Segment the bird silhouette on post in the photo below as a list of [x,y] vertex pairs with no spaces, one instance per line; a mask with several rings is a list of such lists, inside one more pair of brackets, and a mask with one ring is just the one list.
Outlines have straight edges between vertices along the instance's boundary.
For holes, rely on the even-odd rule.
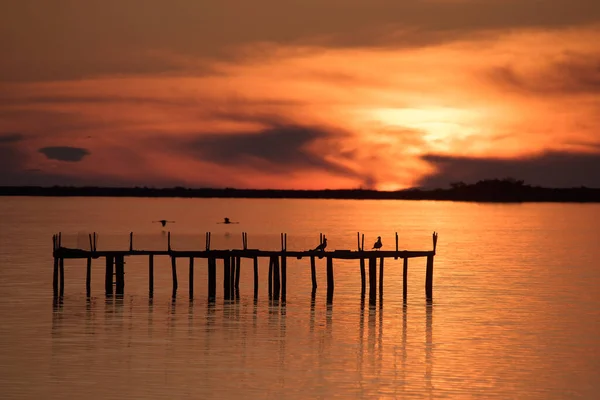
[[324,251],[327,246],[327,240],[325,236],[323,236],[323,240],[321,244],[314,249],[313,251]]
[[382,237],[378,236],[377,241],[374,243],[373,248],[374,249],[379,250],[382,246],[381,238]]
[[162,227],[165,227],[167,223],[173,223],[176,221],[172,221],[166,220],[162,219],[164,220],[152,221],[154,223],[161,223]]

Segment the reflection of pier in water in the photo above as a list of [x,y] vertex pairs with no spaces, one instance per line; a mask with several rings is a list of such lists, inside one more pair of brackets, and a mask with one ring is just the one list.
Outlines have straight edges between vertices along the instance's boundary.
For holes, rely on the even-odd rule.
[[[301,251],[287,250],[287,234],[281,234],[281,249],[274,251],[248,248],[248,234],[242,231],[242,247],[238,249],[211,249],[211,233],[207,232],[204,250],[174,250],[171,246],[171,233],[167,237],[167,250],[142,250],[134,248],[134,234],[129,234],[129,250],[97,250],[97,233],[89,234],[89,247],[83,248],[66,247],[62,245],[62,234],[53,235],[53,255],[54,259],[53,292],[55,298],[62,299],[64,292],[64,259],[83,259],[87,260],[86,279],[86,292],[88,299],[91,295],[91,273],[92,259],[105,258],[105,296],[123,297],[125,285],[125,257],[148,256],[148,292],[152,299],[154,292],[154,257],[159,256],[169,256],[171,261],[172,295],[175,299],[178,288],[177,261],[183,259],[189,260],[189,298],[194,299],[194,259],[206,259],[208,271],[208,301],[215,301],[217,289],[216,278],[217,262],[221,261],[223,268],[223,297],[226,301],[239,299],[240,270],[242,258],[253,260],[254,298],[258,298],[259,286],[259,259],[264,258],[269,259],[268,282],[269,299],[285,303],[287,294],[287,258],[301,259],[306,257],[310,259],[313,296],[317,289],[316,260],[326,258],[326,278],[327,304],[333,303],[334,283],[334,260],[359,260],[361,283],[361,295],[364,299],[366,291],[367,271],[366,265],[368,261],[369,305],[376,304],[378,286],[381,305],[383,297],[384,259],[403,259],[403,296],[406,301],[407,289],[408,259],[413,258],[426,258],[425,291],[427,299],[431,300],[433,289],[433,268],[438,236],[435,231],[432,236],[433,249],[426,251],[399,250],[397,232],[395,250],[380,250],[370,251],[364,249],[364,235],[357,234],[357,250],[342,250],[326,251],[326,238],[321,233],[320,244],[315,250]],[[379,261],[379,286],[377,282],[377,261]]]

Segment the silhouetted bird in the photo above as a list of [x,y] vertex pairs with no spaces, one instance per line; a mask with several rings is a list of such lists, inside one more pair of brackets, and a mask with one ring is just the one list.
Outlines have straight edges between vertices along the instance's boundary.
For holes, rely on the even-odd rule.
[[381,238],[379,235],[378,238],[373,247],[373,249],[375,249],[379,250],[382,246]]
[[173,223],[176,221],[161,220],[157,220],[159,221],[152,221],[153,223],[157,223],[157,222],[161,223],[161,224],[164,228],[169,221],[169,223]]
[[327,240],[325,236],[323,238],[323,242],[312,251],[324,251],[327,246]]
[[237,222],[229,221],[231,220],[227,217],[225,217],[223,222],[219,222],[222,224],[239,224],[239,222]]

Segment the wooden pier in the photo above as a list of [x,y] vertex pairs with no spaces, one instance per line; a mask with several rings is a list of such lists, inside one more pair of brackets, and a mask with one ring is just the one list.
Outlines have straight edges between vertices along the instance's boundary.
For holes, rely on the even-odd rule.
[[[270,299],[285,302],[287,293],[287,258],[310,259],[313,297],[317,291],[316,259],[326,258],[326,279],[327,302],[332,303],[335,283],[334,274],[334,259],[359,260],[361,279],[361,295],[364,299],[366,291],[366,261],[368,261],[369,303],[374,304],[377,298],[377,261],[379,261],[379,292],[381,301],[383,292],[384,260],[390,258],[403,260],[403,299],[407,299],[407,288],[408,258],[426,258],[425,285],[426,300],[431,300],[433,296],[433,271],[438,235],[435,231],[432,236],[433,250],[421,251],[398,250],[398,233],[396,233],[396,250],[364,250],[364,235],[357,233],[357,250],[323,250],[291,251],[287,250],[287,234],[281,234],[281,249],[275,251],[248,248],[248,234],[242,231],[242,249],[211,249],[211,233],[207,231],[205,248],[201,250],[172,250],[171,245],[171,234],[168,233],[167,249],[161,250],[142,250],[134,248],[134,233],[129,234],[129,250],[97,250],[97,233],[89,234],[89,249],[70,248],[62,246],[62,233],[53,235],[53,255],[54,259],[53,282],[53,292],[55,299],[64,297],[64,259],[86,259],[86,296],[91,298],[91,271],[92,259],[105,259],[105,296],[123,296],[125,288],[125,257],[140,256],[148,256],[148,288],[149,298],[154,296],[154,256],[169,256],[171,261],[172,281],[172,295],[175,299],[178,290],[177,265],[178,260],[187,260],[189,267],[189,299],[194,299],[194,258],[207,259],[208,300],[213,303],[216,299],[217,288],[216,271],[219,260],[223,268],[223,299],[232,300],[239,296],[240,270],[240,262],[242,258],[253,260],[254,298],[258,298],[259,288],[259,258],[269,258],[268,281],[268,294]],[[324,244],[325,236],[321,234],[320,243]]]

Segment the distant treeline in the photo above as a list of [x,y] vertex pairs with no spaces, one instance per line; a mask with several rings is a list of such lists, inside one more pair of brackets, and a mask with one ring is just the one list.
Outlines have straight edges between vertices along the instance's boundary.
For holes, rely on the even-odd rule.
[[483,180],[473,184],[461,182],[452,183],[448,189],[422,189],[416,188],[397,191],[381,191],[357,189],[333,190],[279,190],[275,189],[191,188],[176,187],[172,188],[125,187],[79,187],[57,186],[48,187],[26,186],[8,186],[0,187],[0,196],[82,196],[105,197],[171,197],[194,198],[276,198],[319,199],[387,199],[410,200],[440,200],[486,202],[600,202],[600,189],[583,187],[575,188],[549,188],[526,185],[524,181],[508,178]]

